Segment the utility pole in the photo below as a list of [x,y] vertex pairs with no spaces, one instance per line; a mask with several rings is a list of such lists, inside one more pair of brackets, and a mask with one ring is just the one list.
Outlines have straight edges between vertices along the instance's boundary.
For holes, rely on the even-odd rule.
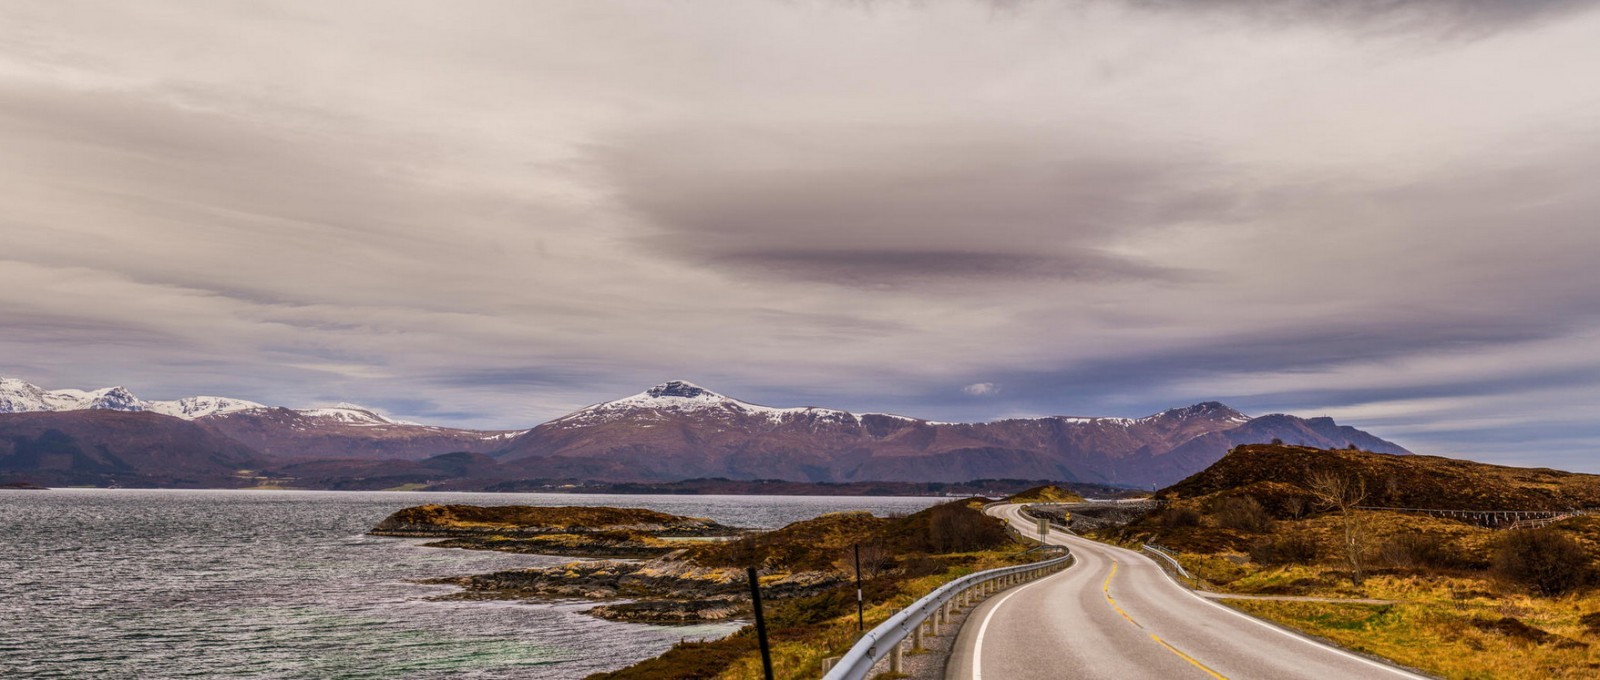
[[864,632],[864,604],[860,557],[860,548],[859,544],[854,544],[854,556],[855,568],[856,590],[858,610],[858,632]]
[[774,674],[761,599],[757,570],[754,566],[747,567],[747,574],[750,585],[759,646],[763,664],[765,680],[774,680]]

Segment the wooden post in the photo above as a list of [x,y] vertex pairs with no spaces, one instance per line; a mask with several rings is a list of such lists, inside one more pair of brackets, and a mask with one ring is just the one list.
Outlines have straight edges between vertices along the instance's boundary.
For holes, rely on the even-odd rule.
[[765,680],[774,680],[774,674],[763,611],[757,571],[755,566],[747,567],[747,573],[752,595],[752,601],[757,630],[759,650],[762,658]]
[[902,660],[903,652],[902,650],[903,642],[894,644],[890,653],[890,673],[898,674],[902,672]]
[[864,632],[864,609],[863,590],[861,572],[859,544],[855,544],[854,549],[856,588],[856,596],[858,608],[858,632]]

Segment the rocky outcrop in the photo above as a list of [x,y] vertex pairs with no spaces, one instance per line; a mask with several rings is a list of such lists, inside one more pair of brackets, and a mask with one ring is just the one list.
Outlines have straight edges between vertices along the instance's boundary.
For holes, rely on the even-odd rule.
[[450,537],[491,535],[506,536],[531,536],[553,534],[592,534],[623,531],[649,534],[659,537],[735,536],[740,530],[707,519],[681,516],[644,509],[568,506],[553,507],[531,506],[487,506],[430,504],[405,508],[390,515],[371,530],[372,535],[395,536]]
[[[555,567],[507,571],[479,575],[433,579],[428,583],[457,585],[463,589],[440,599],[567,599],[607,601],[587,613],[612,620],[655,623],[692,624],[750,615],[744,569],[699,566],[679,553],[645,562],[603,561],[577,562]],[[809,595],[843,582],[841,574],[833,572],[802,571],[771,575],[762,579],[763,596],[777,599]]]
[[685,546],[679,539],[732,537],[742,531],[707,519],[673,515],[650,510],[601,507],[574,507],[426,505],[401,509],[380,522],[368,533],[380,536],[446,538],[427,546],[597,558],[646,558],[666,555]]

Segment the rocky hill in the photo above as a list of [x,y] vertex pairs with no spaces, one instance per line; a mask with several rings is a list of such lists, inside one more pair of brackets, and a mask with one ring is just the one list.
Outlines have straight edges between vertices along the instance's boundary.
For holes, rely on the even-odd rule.
[[1280,513],[1286,499],[1311,497],[1309,481],[1315,473],[1329,473],[1361,481],[1366,489],[1366,506],[1443,509],[1551,511],[1600,506],[1600,476],[1539,468],[1516,468],[1443,457],[1412,455],[1401,456],[1346,449],[1324,450],[1288,445],[1251,445],[1239,447],[1211,466],[1157,493],[1157,499],[1172,501],[1202,499],[1220,495],[1251,495],[1272,511]]

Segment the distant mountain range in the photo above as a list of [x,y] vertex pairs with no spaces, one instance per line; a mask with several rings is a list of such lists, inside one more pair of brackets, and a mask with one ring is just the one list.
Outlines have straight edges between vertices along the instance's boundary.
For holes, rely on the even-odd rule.
[[1408,453],[1403,447],[1325,418],[1304,419],[1280,414],[1251,418],[1218,402],[1205,402],[1140,418],[1053,417],[973,423],[942,423],[903,416],[809,407],[773,408],[740,401],[683,381],[671,381],[629,397],[593,405],[528,430],[485,431],[444,428],[393,420],[353,404],[298,410],[215,396],[146,403],[122,388],[47,391],[20,380],[0,379],[0,482],[10,477],[45,483],[121,484],[131,486],[239,486],[263,481],[316,488],[385,488],[410,484],[453,489],[527,488],[530,480],[592,480],[612,482],[661,482],[700,478],[769,479],[810,482],[958,482],[976,479],[1041,479],[1134,486],[1166,485],[1207,467],[1236,445],[1274,441],[1323,448],[1355,447],[1375,452]]

